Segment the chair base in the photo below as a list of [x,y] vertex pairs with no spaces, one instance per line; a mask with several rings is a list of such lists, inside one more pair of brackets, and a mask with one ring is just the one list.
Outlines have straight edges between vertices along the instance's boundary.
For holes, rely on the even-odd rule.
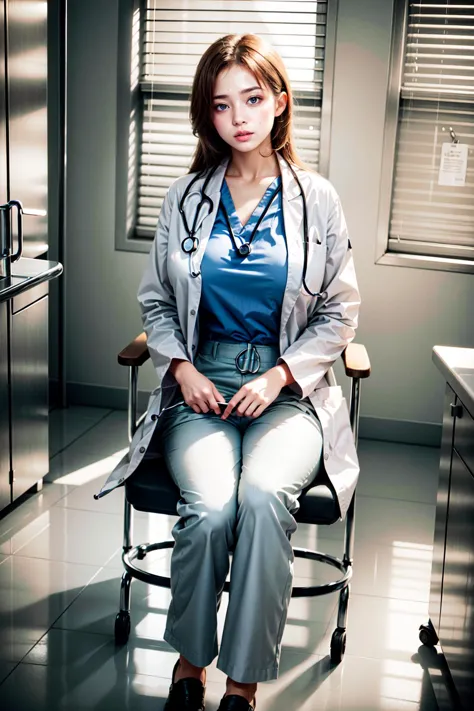
[[[314,597],[340,591],[339,607],[336,628],[333,632],[330,645],[330,657],[332,664],[338,665],[343,659],[346,646],[346,633],[347,613],[350,590],[350,581],[352,577],[352,562],[339,559],[331,555],[300,548],[293,548],[295,557],[305,558],[330,565],[338,569],[344,575],[334,582],[315,586],[293,587],[292,592],[292,597]],[[131,627],[130,617],[131,585],[133,578],[140,580],[145,583],[170,589],[170,578],[145,571],[134,564],[134,560],[143,560],[149,552],[159,550],[170,549],[174,548],[174,540],[170,540],[151,544],[142,544],[124,549],[122,555],[125,571],[122,575],[120,608],[115,621],[115,640],[117,645],[123,645],[127,643]],[[225,582],[224,591],[229,593],[229,583]]]
[[[312,597],[319,596],[342,590],[348,586],[352,576],[352,565],[350,561],[346,562],[331,555],[300,548],[293,548],[295,557],[309,559],[330,565],[336,568],[344,575],[334,582],[313,586],[298,586],[292,588],[292,597]],[[145,571],[134,564],[134,560],[143,560],[149,552],[159,550],[170,549],[174,548],[174,540],[170,540],[151,544],[141,544],[123,551],[122,556],[124,567],[128,575],[145,583],[170,589],[170,578]],[[224,586],[224,592],[229,592],[229,584],[227,581]]]

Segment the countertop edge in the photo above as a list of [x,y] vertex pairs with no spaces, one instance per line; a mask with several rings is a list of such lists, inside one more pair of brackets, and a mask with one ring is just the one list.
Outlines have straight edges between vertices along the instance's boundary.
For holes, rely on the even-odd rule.
[[468,410],[470,414],[474,417],[474,397],[470,390],[467,389],[462,377],[462,374],[457,373],[446,361],[437,349],[437,346],[434,346],[432,352],[432,361],[444,376],[446,381],[457,395]]
[[[11,284],[10,286],[0,290],[0,303],[5,302],[44,282],[50,281],[60,276],[63,271],[63,266],[59,262],[42,271],[30,276],[25,276],[25,280],[21,283]],[[17,274],[12,276],[18,278]]]

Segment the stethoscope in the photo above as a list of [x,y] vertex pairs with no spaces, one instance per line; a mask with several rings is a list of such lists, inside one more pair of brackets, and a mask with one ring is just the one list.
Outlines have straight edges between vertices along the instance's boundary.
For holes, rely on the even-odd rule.
[[[198,221],[202,208],[207,205],[207,216],[213,212],[214,204],[212,200],[206,193],[206,189],[212,177],[219,166],[217,165],[210,170],[201,189],[201,198],[199,203],[196,207],[191,229],[190,230],[184,210],[184,203],[193,185],[203,177],[204,171],[199,172],[187,186],[179,203],[178,209],[183,221],[184,227],[188,235],[181,241],[181,248],[190,258],[190,273],[193,278],[200,276],[201,272],[194,270],[192,262],[193,256],[199,249],[199,240],[195,235]],[[306,200],[302,185],[292,165],[287,163],[301,192],[303,212],[304,256],[302,285],[309,296],[315,297],[321,294],[311,291],[306,284],[306,276],[308,261],[308,224]],[[248,242],[237,246],[226,209],[223,210],[231,238],[236,252],[243,258],[250,254],[252,240],[262,220],[276,195],[281,191],[281,184],[273,194],[265,209],[260,216]],[[317,241],[321,245],[319,237]]]

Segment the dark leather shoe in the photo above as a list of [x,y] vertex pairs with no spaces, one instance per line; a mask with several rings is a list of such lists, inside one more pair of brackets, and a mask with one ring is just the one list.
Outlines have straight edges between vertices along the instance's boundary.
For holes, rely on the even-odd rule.
[[205,687],[199,679],[191,678],[184,678],[174,682],[175,673],[179,664],[179,658],[173,669],[172,680],[168,697],[163,711],[205,711]]
[[254,705],[249,704],[247,700],[243,696],[237,695],[227,695],[222,698],[218,711],[253,711],[256,707],[256,699],[254,696]]

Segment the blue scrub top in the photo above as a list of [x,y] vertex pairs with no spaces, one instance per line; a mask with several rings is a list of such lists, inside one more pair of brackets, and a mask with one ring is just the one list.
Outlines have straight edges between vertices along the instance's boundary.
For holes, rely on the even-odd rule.
[[[222,210],[220,205],[201,265],[202,279],[202,292],[200,306],[200,339],[267,345],[278,345],[282,303],[287,280],[287,250],[282,209],[282,192],[273,201],[261,223],[251,243],[252,252],[242,259],[235,251]],[[237,245],[249,241],[253,229],[265,207],[280,184],[282,176],[278,176],[267,189],[245,226],[241,224],[225,179],[222,184],[221,197],[232,227]]]

